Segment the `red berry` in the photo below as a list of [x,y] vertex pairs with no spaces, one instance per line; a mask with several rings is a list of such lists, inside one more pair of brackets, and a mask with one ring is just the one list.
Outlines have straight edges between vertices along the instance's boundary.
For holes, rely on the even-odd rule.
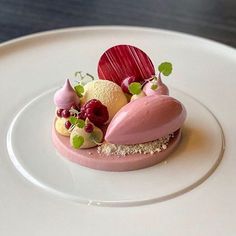
[[87,133],[92,133],[94,128],[92,124],[90,123],[89,123],[84,127],[86,128],[84,128]]
[[72,126],[71,125],[70,121],[66,121],[65,124],[66,129],[68,129]]
[[62,113],[63,109],[58,109],[56,113],[58,117],[62,117]]
[[81,107],[80,114],[81,119],[85,119],[87,118],[95,125],[99,126],[104,124],[109,118],[109,114],[106,106],[103,105],[99,100],[93,99],[89,101]]
[[61,116],[65,118],[69,118],[70,117],[70,113],[69,110],[63,110],[61,114]]

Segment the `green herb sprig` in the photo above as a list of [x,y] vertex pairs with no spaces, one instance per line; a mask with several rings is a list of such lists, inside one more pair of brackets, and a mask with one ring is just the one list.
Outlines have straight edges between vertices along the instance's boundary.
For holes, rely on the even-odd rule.
[[74,126],[76,126],[80,128],[84,128],[85,124],[85,121],[81,119],[77,118],[74,116],[70,116],[69,119],[70,123]]
[[84,89],[84,85],[89,82],[94,80],[95,79],[92,75],[88,73],[84,73],[81,71],[77,71],[76,73],[75,71],[75,76],[78,80],[75,81],[79,84],[75,86],[74,89],[76,93],[79,97],[83,97]]
[[74,148],[78,149],[83,145],[84,141],[84,137],[77,135],[75,135],[72,140],[72,144]]
[[128,89],[131,94],[136,95],[140,94],[142,90],[142,84],[138,82],[134,82],[130,84],[128,88]]
[[161,74],[163,74],[165,76],[169,76],[172,72],[173,68],[171,63],[169,62],[163,62],[158,66],[158,70],[159,72],[157,77],[156,75],[151,78],[147,80],[143,83],[142,84],[138,82],[134,82],[130,84],[128,88],[129,92],[133,95],[137,95],[141,93],[142,89],[146,83],[150,82],[150,80],[152,84],[151,87],[152,90],[156,90],[158,89],[157,80],[160,79],[161,79]]
[[74,89],[76,93],[79,97],[83,97],[84,90],[84,86],[81,84],[79,84],[75,86]]
[[159,76],[162,74],[165,76],[169,76],[172,72],[173,68],[171,63],[169,62],[164,62],[162,63],[158,66]]

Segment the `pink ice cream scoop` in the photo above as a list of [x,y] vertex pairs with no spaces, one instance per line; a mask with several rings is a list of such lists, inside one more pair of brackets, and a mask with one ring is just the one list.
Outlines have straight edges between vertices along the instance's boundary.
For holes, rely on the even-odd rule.
[[178,130],[183,124],[186,118],[186,111],[183,105],[177,100],[173,98],[166,95],[162,95],[158,96],[154,95],[152,96],[148,96],[141,98],[129,103],[123,107],[121,109],[114,117],[109,125],[105,136],[105,140],[110,143],[117,144],[134,144],[143,143],[155,140]]
[[65,109],[69,110],[73,105],[78,105],[80,100],[76,93],[72,87],[69,80],[67,79],[63,87],[56,92],[54,96],[54,102],[57,107],[61,109]]
[[167,86],[162,82],[161,78],[158,78],[157,82],[156,83],[158,87],[158,88],[154,90],[151,88],[152,84],[152,82],[148,82],[143,88],[143,92],[148,96],[153,95],[169,95],[169,90]]

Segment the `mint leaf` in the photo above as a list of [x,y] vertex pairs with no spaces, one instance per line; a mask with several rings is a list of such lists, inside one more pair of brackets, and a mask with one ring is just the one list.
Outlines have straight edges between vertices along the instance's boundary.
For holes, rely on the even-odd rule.
[[74,88],[76,93],[79,97],[82,97],[84,92],[84,87],[80,84],[78,86],[77,84]]
[[73,138],[72,143],[73,147],[77,149],[78,149],[82,146],[84,142],[84,138],[81,136],[75,135]]
[[128,88],[129,92],[134,95],[136,94],[137,95],[141,93],[142,89],[142,85],[141,84],[137,82],[134,82],[130,84]]
[[85,121],[81,119],[79,119],[73,116],[70,116],[69,120],[71,124],[75,125],[80,128],[84,128],[85,124]]
[[77,121],[76,125],[80,128],[84,128],[85,124],[85,121],[81,119],[77,119]]
[[156,84],[152,84],[151,87],[152,90],[156,90],[158,87],[158,85]]
[[69,120],[71,124],[76,125],[78,123],[78,119],[76,117],[72,116],[70,116]]
[[172,70],[172,64],[169,62],[164,62],[162,63],[158,66],[158,68],[159,72],[163,74],[165,76],[169,76],[171,74]]

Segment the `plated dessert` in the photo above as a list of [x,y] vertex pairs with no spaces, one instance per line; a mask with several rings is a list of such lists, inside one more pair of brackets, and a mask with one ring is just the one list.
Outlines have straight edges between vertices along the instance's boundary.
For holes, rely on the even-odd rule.
[[162,82],[163,77],[169,76],[172,71],[172,65],[168,62],[161,63],[158,67],[158,72],[156,72],[152,62],[146,53],[136,47],[128,45],[117,45],[107,50],[101,57],[98,64],[98,79],[94,79],[89,73],[76,72],[77,84],[72,86],[71,82],[67,79],[63,87],[56,92],[54,96],[54,102],[56,106],[56,115],[53,123],[52,134],[53,143],[60,154],[72,161],[84,166],[95,169],[111,171],[126,171],[140,169],[154,165],[168,157],[168,155],[178,146],[181,136],[181,129],[186,118],[186,111],[182,103],[169,95],[169,88]]

